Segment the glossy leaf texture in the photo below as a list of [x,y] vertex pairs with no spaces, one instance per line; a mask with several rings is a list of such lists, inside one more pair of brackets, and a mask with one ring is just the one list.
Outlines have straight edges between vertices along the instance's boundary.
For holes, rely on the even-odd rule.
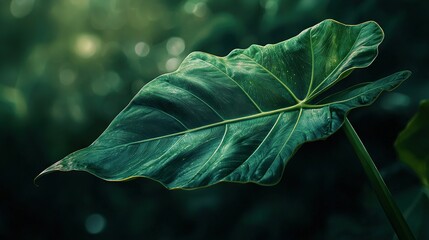
[[108,181],[120,181],[138,177],[146,177],[157,181],[170,189],[191,189],[210,185],[220,182],[251,182],[271,186],[279,181],[285,166],[299,146],[307,142],[326,138],[339,129],[348,111],[354,108],[371,104],[381,92],[395,88],[411,74],[407,71],[399,72],[375,82],[363,83],[332,95],[320,101],[316,98],[336,83],[351,73],[352,69],[368,67],[375,58],[384,35],[378,24],[371,21],[356,25],[347,25],[331,20],[326,20],[281,43],[263,46],[253,45],[246,49],[236,49],[224,58],[200,52],[191,53],[182,63],[177,71],[160,76],[145,85],[124,110],[117,116],[103,133],[88,147],[71,154],[42,172],[79,170],[88,172]]
[[398,154],[401,161],[410,166],[415,172],[425,186],[429,188],[429,99],[421,102],[418,112],[414,115],[403,131],[399,135],[395,143],[395,146]]

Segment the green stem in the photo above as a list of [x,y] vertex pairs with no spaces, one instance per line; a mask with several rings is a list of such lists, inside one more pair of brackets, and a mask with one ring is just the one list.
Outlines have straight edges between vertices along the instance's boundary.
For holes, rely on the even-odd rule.
[[394,201],[392,196],[384,181],[376,167],[373,161],[348,119],[346,117],[343,128],[359,159],[368,177],[380,203],[394,230],[399,239],[403,240],[414,240],[415,238],[398,207]]

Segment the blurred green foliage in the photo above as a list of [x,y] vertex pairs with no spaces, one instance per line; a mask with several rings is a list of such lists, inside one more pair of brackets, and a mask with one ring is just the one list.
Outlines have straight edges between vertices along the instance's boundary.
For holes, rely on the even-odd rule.
[[429,239],[429,190],[427,187],[423,187],[409,207],[406,211],[405,216],[413,231],[417,239]]
[[429,187],[429,99],[421,102],[419,110],[413,117],[407,125],[407,126],[399,135],[395,143],[395,146],[401,161],[410,166],[415,172],[417,176],[421,179],[422,183],[425,187]]
[[415,234],[418,239],[429,239],[429,149],[429,100],[423,100],[420,104],[418,112],[411,118],[406,127],[399,135],[395,142],[395,147],[400,160],[410,167],[420,179],[422,184],[421,191],[416,196],[414,200],[405,213],[407,219],[412,227]]
[[83,173],[54,174],[41,180],[36,188],[32,178],[45,167],[73,151],[86,146],[104,130],[112,119],[144,84],[160,74],[174,70],[189,52],[197,50],[223,55],[235,48],[244,48],[253,43],[262,44],[279,42],[324,19],[331,18],[347,23],[375,20],[384,28],[386,35],[379,57],[368,71],[355,71],[352,77],[357,81],[369,81],[401,69],[413,70],[413,78],[394,93],[384,96],[375,106],[352,114],[351,119],[401,205],[405,209],[416,195],[415,188],[419,183],[410,171],[397,161],[393,147],[394,139],[414,112],[420,99],[429,97],[429,73],[426,69],[429,58],[428,36],[429,2],[422,0],[373,0],[351,1],[329,0],[182,0],[5,0],[0,2],[0,144],[2,154],[0,158],[0,239],[85,239],[89,237],[103,239],[203,239],[391,239],[392,231],[365,179],[364,174],[343,135],[338,134],[322,142],[303,146],[287,167],[281,184],[268,188],[250,184],[244,185],[223,184],[210,188],[191,192],[168,191],[148,179],[121,183],[107,183]]

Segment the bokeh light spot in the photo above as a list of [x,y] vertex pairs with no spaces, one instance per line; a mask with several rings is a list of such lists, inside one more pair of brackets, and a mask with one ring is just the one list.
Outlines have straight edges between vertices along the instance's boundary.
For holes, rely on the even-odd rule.
[[35,0],[12,0],[10,6],[10,11],[13,16],[17,18],[21,18],[26,16],[32,11],[34,4]]
[[176,70],[180,64],[180,60],[177,58],[171,58],[167,60],[165,66],[166,70],[170,72]]
[[120,77],[116,72],[112,71],[108,71],[106,74],[106,80],[112,91],[114,90],[118,90],[121,85],[121,79]]
[[119,90],[121,86],[121,79],[119,75],[115,72],[113,71],[109,71],[99,78],[94,80],[91,84],[91,88],[93,92],[97,95],[102,96],[104,96],[112,92],[112,91]]
[[84,119],[84,114],[83,110],[81,106],[77,104],[71,104],[70,107],[69,112],[70,110],[70,115],[75,122],[82,122]]
[[150,50],[150,46],[147,43],[143,42],[139,42],[135,45],[134,49],[136,54],[141,57],[145,57],[149,54]]
[[183,7],[183,9],[186,13],[191,14],[192,14],[198,17],[202,17],[206,16],[209,10],[209,9],[205,1],[191,0],[187,0],[189,1],[186,1]]
[[409,107],[410,103],[411,105],[411,101],[410,97],[404,94],[396,92],[392,92],[394,93],[390,93],[382,98],[381,101],[381,107],[387,110],[393,110],[391,111],[397,110],[401,108],[404,108]]
[[73,84],[76,78],[76,73],[73,71],[69,69],[61,69],[59,73],[59,77],[60,83],[66,86]]
[[199,17],[203,17],[207,15],[208,9],[207,4],[203,2],[202,2],[195,4],[195,6],[193,8],[192,12],[195,16]]
[[104,217],[102,215],[98,214],[92,214],[88,216],[85,222],[85,226],[87,231],[91,234],[97,234],[103,231],[105,227],[106,223],[106,221]]
[[266,9],[266,10],[270,12],[274,12],[277,11],[278,7],[279,7],[279,3],[278,0],[261,0],[260,3],[262,7]]
[[96,53],[100,46],[100,41],[96,36],[85,34],[81,34],[77,39],[75,43],[75,51],[77,55],[83,58],[89,58],[93,56]]
[[89,3],[89,0],[70,0],[70,2],[74,5],[79,7],[84,8],[88,7]]
[[185,42],[182,38],[178,37],[172,37],[167,41],[166,45],[167,51],[170,55],[177,56],[181,54],[185,49]]
[[2,100],[3,101],[6,101],[10,103],[11,103],[14,108],[16,116],[23,118],[27,113],[27,103],[24,95],[21,90],[17,89],[18,88],[13,88],[0,85],[0,104]]
[[189,14],[192,14],[193,12],[193,11],[195,4],[193,0],[188,0],[184,5],[184,11]]

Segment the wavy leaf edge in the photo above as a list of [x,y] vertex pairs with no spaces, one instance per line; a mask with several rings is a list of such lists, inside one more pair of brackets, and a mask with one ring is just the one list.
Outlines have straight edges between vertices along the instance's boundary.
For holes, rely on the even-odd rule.
[[[299,109],[301,115],[304,108],[319,108],[331,106],[337,102],[321,104],[309,104],[309,102],[334,85],[339,81],[347,76],[353,70],[367,67],[373,62],[378,54],[378,47],[384,38],[384,33],[379,25],[374,21],[367,21],[360,24],[344,24],[332,19],[327,19],[320,23],[304,30],[296,36],[279,43],[278,44],[288,41],[298,36],[305,31],[309,30],[310,32],[315,27],[327,21],[331,21],[344,26],[359,26],[365,24],[375,24],[379,30],[381,30],[382,37],[378,44],[376,44],[376,52],[372,60],[360,66],[354,66],[341,71],[337,78],[326,87],[319,91],[317,91],[319,87],[322,83],[311,92],[309,87],[306,99],[300,100],[295,97],[295,100],[299,101],[295,105],[267,112],[263,112],[259,114],[247,116],[242,118],[234,119],[216,123],[211,125],[172,134],[173,135],[180,135],[220,125],[224,125],[233,122],[256,118],[265,116]],[[137,178],[146,178],[159,183],[168,189],[180,189],[189,190],[207,187],[223,182],[240,183],[254,183],[265,186],[271,186],[277,184],[283,177],[284,167],[279,178],[274,182],[268,184],[255,181],[231,181],[222,179],[222,180],[207,185],[195,187],[171,187],[159,180],[150,176],[134,175],[119,179],[109,179],[101,176],[90,170],[85,168],[79,169],[66,169],[61,164],[64,159],[69,158],[78,152],[83,151],[92,146],[92,143],[90,146],[72,153],[49,167],[39,174],[34,180],[35,181],[42,176],[55,171],[72,171],[76,170],[80,171],[84,171],[104,180],[112,182],[125,181]],[[411,72],[407,71],[403,71],[395,74],[401,75],[402,79],[400,81],[389,88],[383,89],[370,101],[362,105],[349,108],[344,114],[340,124],[332,133],[325,137],[304,142],[296,146],[288,160],[292,157],[302,144],[320,140],[325,139],[336,132],[342,125],[347,114],[353,109],[372,104],[381,93],[385,91],[391,91],[398,87],[402,82],[410,76]],[[194,52],[188,55],[184,61],[189,58],[194,54],[205,54],[219,58],[228,58],[238,51],[243,51],[247,49],[233,49],[227,56],[219,57],[214,55],[200,52]],[[150,84],[163,76],[171,75],[181,71],[182,65],[175,71],[161,75],[145,84],[136,96],[146,88]],[[361,83],[342,91],[346,93],[358,85],[362,85],[374,83],[373,81],[369,83]],[[268,44],[264,46],[252,44],[248,49],[253,46],[262,47],[270,46],[275,44]],[[127,105],[123,111],[130,106],[134,99]],[[143,141],[152,141],[154,138],[142,140]],[[108,130],[110,126],[110,124],[105,131],[102,134]],[[140,142],[133,142],[129,144],[135,144]],[[165,135],[160,138],[169,137]],[[312,71],[312,79],[314,73]],[[322,100],[318,102],[323,102],[323,98]],[[326,97],[328,98],[333,95]]]

